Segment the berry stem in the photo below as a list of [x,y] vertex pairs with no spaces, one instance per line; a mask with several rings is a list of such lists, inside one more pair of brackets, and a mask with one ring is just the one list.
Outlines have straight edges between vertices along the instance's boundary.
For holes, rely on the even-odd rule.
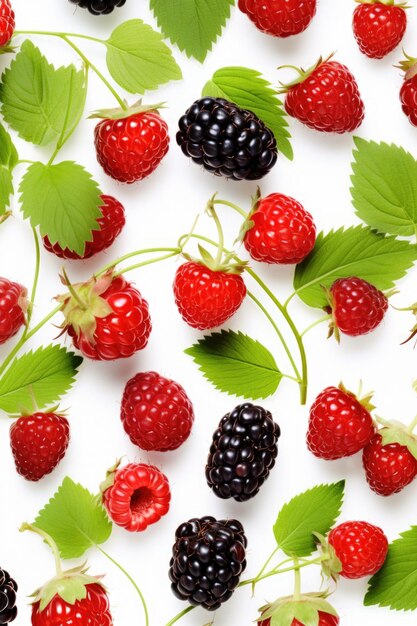
[[333,315],[327,315],[325,316],[320,318],[307,327],[304,331],[301,332],[300,336],[303,337],[311,330],[322,323],[331,319]]
[[25,523],[19,528],[20,532],[30,531],[35,533],[41,536],[51,549],[53,553],[55,561],[56,572],[57,578],[63,575],[62,565],[58,548],[56,543],[49,534],[37,527],[27,523]]
[[416,416],[407,428],[407,433],[412,434],[417,425],[417,416]]
[[301,580],[300,563],[298,558],[294,558],[294,592],[293,597],[295,601],[299,600],[301,596]]
[[24,331],[20,340],[24,340],[28,333],[33,312],[39,278],[40,268],[40,248],[38,235],[36,229],[32,228],[34,238],[35,248],[35,269],[32,288],[29,305],[28,306],[26,325]]
[[180,254],[182,250],[175,250],[175,251],[162,256],[151,259],[129,266],[125,268],[121,269],[114,273],[115,277],[145,266],[153,264],[171,258]]
[[95,277],[97,278],[121,263],[124,261],[140,255],[153,253],[156,252],[171,252],[179,255],[182,251],[182,247],[172,248],[166,247],[168,248],[152,248],[144,249],[132,252],[124,255],[115,260],[101,268],[98,272],[95,273]]
[[216,266],[220,266],[224,250],[224,234],[222,226],[216,211],[214,207],[214,197],[207,203],[207,212],[213,219],[215,223],[218,235],[217,254],[216,253],[215,264]]
[[197,607],[194,606],[189,606],[178,614],[165,625],[168,626],[173,626],[173,624],[177,623],[180,619],[189,613]]
[[225,200],[213,198],[212,200],[213,204],[218,204],[230,207],[238,213],[246,220],[248,216],[248,213],[243,210],[242,208],[235,204],[231,202]]

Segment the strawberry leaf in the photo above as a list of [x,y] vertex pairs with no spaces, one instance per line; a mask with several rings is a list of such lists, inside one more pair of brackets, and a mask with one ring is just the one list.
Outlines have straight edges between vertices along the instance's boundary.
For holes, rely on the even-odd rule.
[[58,345],[51,345],[46,347],[40,347],[35,352],[31,351],[14,360],[0,380],[0,409],[11,414],[19,414],[23,411],[32,411],[37,408],[41,409],[58,401],[72,386],[82,359]]
[[334,281],[339,278],[354,276],[364,279],[380,289],[385,290],[392,288],[397,280],[403,277],[417,259],[417,246],[390,236],[385,236],[376,233],[369,228],[362,226],[356,226],[319,235],[314,249],[304,261],[297,266],[294,279],[294,287],[297,294],[307,305],[319,308],[325,307],[328,303],[323,287],[330,288]]
[[289,556],[304,557],[308,556],[316,550],[316,542],[313,533],[327,534],[334,524],[340,513],[343,502],[345,481],[341,481],[337,483],[319,485],[298,495],[283,506],[278,516],[273,529],[276,540],[280,548]]
[[293,160],[293,152],[290,140],[287,118],[281,101],[278,97],[276,92],[268,81],[264,79],[258,71],[243,67],[225,67],[216,71],[211,79],[205,85],[202,92],[203,96],[223,98],[232,102],[244,109],[249,110],[256,114],[274,134],[280,151],[289,159]]
[[121,24],[113,31],[109,39],[104,42],[107,47],[107,63],[109,71],[115,81],[127,91],[136,94],[142,94],[146,91],[156,89],[161,85],[173,80],[178,80],[182,78],[182,73],[167,45],[163,42],[161,34],[156,31],[139,19],[132,19]]
[[9,134],[0,123],[0,224],[3,214],[4,216],[10,203],[10,198],[14,191],[12,175],[12,172],[18,161],[18,154]]
[[206,336],[184,352],[192,357],[205,377],[218,389],[229,394],[246,398],[259,399],[268,397],[276,391],[282,379],[282,374],[278,368],[272,354],[259,342],[240,332],[223,331]]
[[46,532],[53,538],[57,545],[62,558],[69,559],[81,557],[90,547],[104,543],[109,539],[112,531],[112,525],[99,499],[81,485],[76,483],[71,478],[66,477],[56,493],[39,513],[34,525]]

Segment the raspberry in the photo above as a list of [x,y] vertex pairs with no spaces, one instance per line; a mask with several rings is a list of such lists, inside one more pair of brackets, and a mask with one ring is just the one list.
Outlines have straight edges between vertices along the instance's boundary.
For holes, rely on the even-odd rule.
[[15,335],[25,322],[25,315],[28,305],[26,288],[17,283],[11,281],[5,278],[0,278],[0,345],[3,344]]
[[412,125],[417,126],[417,59],[407,55],[405,55],[405,59],[397,66],[405,72],[404,81],[400,91],[400,97],[402,108],[405,114],[409,119]]
[[407,25],[407,18],[406,11],[403,6],[378,2],[374,0],[359,0],[362,2],[355,8],[353,19],[353,29],[356,40],[362,53],[371,58],[380,59],[384,57],[397,47],[402,41]]
[[171,497],[168,479],[159,469],[151,465],[131,463],[121,469],[111,470],[106,481],[102,486],[103,496],[103,501],[109,516],[113,522],[131,532],[140,532],[146,530],[148,526],[157,522],[169,511]]
[[40,601],[36,601],[32,606],[32,626],[113,626],[113,622],[110,611],[108,598],[105,590],[101,584],[97,583],[93,583],[85,585],[85,598],[79,599],[72,603],[66,601],[57,593],[47,605],[45,609],[41,610],[40,605]]
[[15,15],[9,0],[0,0],[0,47],[5,47],[9,42],[13,35],[15,27]]
[[92,241],[87,242],[82,256],[67,248],[63,249],[58,243],[52,244],[46,235],[43,239],[44,248],[60,258],[69,259],[87,259],[110,247],[121,232],[125,224],[125,213],[124,208],[121,203],[111,196],[101,195],[103,203],[100,208],[102,215],[98,220],[99,229],[92,232]]
[[169,576],[172,583],[171,587],[173,592],[179,599],[184,600],[195,606],[201,606],[210,611],[215,611],[231,597],[239,582],[240,577],[246,567],[246,550],[247,542],[242,525],[236,520],[217,520],[212,517],[208,516],[198,519],[191,519],[178,527],[176,533],[176,539],[170,564]]
[[368,483],[371,489],[380,496],[388,496],[400,492],[416,478],[417,474],[417,460],[406,446],[399,443],[388,443],[384,445],[383,439],[380,433],[384,433],[385,428],[375,435],[365,448],[363,452],[363,463]]
[[301,33],[308,27],[316,13],[317,7],[317,0],[239,0],[238,5],[240,10],[247,15],[259,30],[271,35],[284,38]]
[[358,521],[352,521],[343,523],[333,529],[330,533],[328,539],[329,544],[334,548],[337,557],[340,561],[342,566],[341,576],[350,579],[355,579],[373,575],[379,571],[385,562],[388,550],[388,540],[383,532],[380,528],[366,522]]
[[312,216],[305,210],[299,202],[292,198],[278,193],[273,193],[257,202],[253,211],[248,218],[248,229],[245,235],[244,244],[252,258],[257,261],[273,264],[296,264],[301,262],[311,251],[315,245],[316,231]]
[[[339,626],[339,617],[320,611],[318,613],[319,619],[318,626]],[[258,621],[258,626],[271,626],[271,619],[269,618],[265,620]],[[291,626],[304,626],[304,624],[295,618],[294,618],[292,622]]]
[[82,8],[86,8],[93,15],[98,15],[111,14],[114,8],[121,7],[125,5],[126,0],[68,0],[72,3]]
[[194,412],[192,404],[183,388],[178,383],[160,376],[157,372],[138,373],[129,380],[124,391],[121,408],[121,419],[125,430],[133,444],[144,450],[165,451],[174,450],[181,446],[190,435],[194,419]]
[[14,579],[12,579],[6,570],[0,569],[0,624],[8,624],[12,622],[16,619],[18,611],[16,604],[16,595],[18,588],[18,586]]
[[263,408],[249,403],[245,403],[236,407],[232,412],[225,415],[220,422],[218,428],[214,433],[206,468],[206,475],[207,483],[217,496],[224,499],[233,498],[240,503],[252,498],[257,494],[273,468],[278,452],[277,442],[280,436],[280,428],[273,420],[271,413]]
[[184,154],[195,162],[214,174],[236,180],[256,180],[262,178],[270,171],[277,161],[277,148],[276,141],[272,132],[255,114],[221,98],[211,98],[207,97],[196,101],[179,120],[179,129],[176,139]]

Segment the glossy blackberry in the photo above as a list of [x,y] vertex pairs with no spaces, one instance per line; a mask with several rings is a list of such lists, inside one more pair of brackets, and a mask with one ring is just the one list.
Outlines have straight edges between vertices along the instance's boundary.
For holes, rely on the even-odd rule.
[[172,583],[171,587],[175,595],[182,600],[187,600],[191,605],[201,606],[210,611],[216,610],[231,597],[239,582],[240,576],[246,568],[246,551],[247,541],[242,524],[236,520],[217,520],[212,517],[208,516],[199,519],[195,518],[179,526],[176,532],[176,539],[170,564],[169,576]]
[[263,408],[249,403],[245,403],[236,407],[233,411],[224,416],[214,434],[206,467],[206,477],[208,484],[217,496],[224,499],[233,498],[239,502],[247,501],[256,495],[267,478],[274,465],[278,452],[277,443],[281,433],[278,425],[273,420],[271,413]]
[[7,571],[0,569],[0,624],[8,624],[14,621],[18,612],[16,605],[16,593],[18,589],[17,583],[11,578]]
[[121,7],[125,4],[126,0],[70,0],[68,1],[82,8],[86,8],[91,14],[96,15],[100,15],[109,14],[116,8]]
[[207,97],[196,101],[179,120],[179,130],[176,139],[184,154],[209,171],[217,175],[236,180],[256,180],[261,178],[269,172],[275,164],[277,159],[277,145],[272,131],[252,112],[242,109],[236,105],[224,99]]

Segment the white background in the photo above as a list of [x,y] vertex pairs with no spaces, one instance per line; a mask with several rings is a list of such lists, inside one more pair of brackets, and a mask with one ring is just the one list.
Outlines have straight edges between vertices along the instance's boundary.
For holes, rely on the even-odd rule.
[[[391,499],[383,499],[369,491],[362,472],[360,456],[330,463],[315,459],[305,448],[308,408],[298,405],[298,390],[291,381],[283,382],[278,394],[264,403],[282,427],[279,460],[270,478],[256,499],[244,505],[218,500],[205,485],[204,466],[211,435],[221,417],[239,402],[235,398],[216,392],[182,351],[201,335],[186,326],[177,313],[170,288],[176,263],[169,261],[131,275],[150,303],[154,327],[148,348],[128,361],[112,363],[85,362],[74,390],[62,401],[71,419],[72,441],[65,459],[51,476],[34,485],[16,475],[9,447],[8,424],[5,415],[0,424],[0,470],[2,493],[0,564],[10,570],[20,584],[18,625],[26,626],[30,619],[25,597],[53,574],[53,559],[37,537],[17,533],[21,521],[33,519],[67,474],[95,492],[108,467],[119,457],[158,464],[170,479],[173,499],[170,514],[143,534],[131,535],[116,527],[106,549],[132,573],[147,597],[153,626],[161,626],[186,606],[171,595],[167,573],[174,531],[178,524],[194,515],[235,516],[244,523],[249,540],[247,576],[254,576],[274,546],[271,527],[282,504],[297,493],[318,483],[347,478],[346,499],[341,519],[364,519],[382,526],[391,540],[416,521],[417,483]],[[200,95],[202,86],[217,68],[227,65],[244,65],[261,70],[274,85],[288,74],[275,71],[281,64],[311,65],[319,55],[337,50],[337,59],[348,64],[357,77],[368,114],[358,134],[367,139],[393,141],[416,153],[416,131],[401,112],[398,95],[401,84],[400,72],[391,66],[402,58],[399,50],[383,61],[371,61],[359,53],[351,33],[351,16],[355,4],[349,0],[320,0],[316,19],[303,35],[284,41],[263,35],[236,9],[225,33],[203,66],[174,51],[185,78],[147,96],[146,102],[166,100],[169,106],[163,112],[174,138],[178,116]],[[193,219],[214,192],[247,208],[255,184],[229,182],[215,178],[185,159],[175,143],[157,173],[140,184],[124,188],[105,176],[96,162],[92,141],[94,121],[84,121],[61,156],[86,164],[100,183],[104,192],[117,196],[127,208],[127,227],[114,248],[88,263],[72,264],[68,272],[73,280],[88,278],[96,268],[127,251],[152,246],[174,246],[178,235],[188,231]],[[326,327],[319,327],[306,337],[311,379],[308,405],[325,386],[337,384],[340,379],[355,390],[361,377],[366,389],[374,389],[379,415],[409,422],[417,411],[417,399],[410,385],[416,375],[414,346],[399,347],[413,321],[410,315],[390,310],[382,326],[371,335],[353,340],[343,338],[340,346],[326,338]],[[273,171],[262,183],[263,194],[279,191],[295,196],[313,213],[319,230],[358,223],[350,202],[349,185],[352,137],[320,135],[291,120],[295,160],[291,163],[282,157]],[[195,404],[196,422],[191,438],[179,451],[165,455],[141,453],[125,436],[119,420],[120,397],[126,381],[138,371],[155,370],[182,383]],[[139,17],[155,26],[146,2],[127,0],[127,6],[108,17],[96,18],[62,0],[13,0],[19,29],[69,30],[104,38],[124,19]],[[14,216],[1,229],[0,274],[30,286],[34,259],[30,228],[20,218],[17,201],[13,204]],[[342,581],[332,601],[339,610],[342,624],[365,623],[382,626],[415,624],[414,615],[361,606],[367,581]],[[216,626],[249,626],[263,603],[291,591],[291,578],[280,577],[259,585],[255,599],[251,599],[249,589],[241,589],[216,616]],[[115,625],[144,624],[140,606],[131,586],[110,563],[93,550],[88,554],[92,573],[106,573]],[[287,365],[265,320],[248,300],[229,326],[245,331],[267,344],[288,372]],[[37,321],[50,310],[52,297],[62,290],[58,278],[61,261],[44,252],[41,283],[35,314]],[[260,272],[283,300],[291,292],[291,269],[258,267]],[[79,60],[57,39],[36,39],[42,50],[55,64]],[[92,74],[87,111],[116,105],[112,98]],[[416,301],[416,272],[399,284],[400,292],[392,301],[399,307]],[[318,314],[295,300],[291,309],[300,328],[306,327]],[[411,55],[417,34],[417,9],[410,9],[405,46]],[[36,149],[18,141],[21,158],[48,159],[49,150]],[[230,242],[234,239],[240,219],[225,209],[222,214]],[[83,50],[104,69],[104,48],[83,41]],[[182,620],[183,626],[202,626],[211,616],[198,609]],[[53,340],[58,331],[50,324],[33,341],[33,347]],[[316,590],[321,582],[318,571],[305,574],[305,590]],[[213,226],[207,218],[199,227],[210,237]],[[9,62],[9,57],[0,58],[1,68]],[[0,355],[6,355],[11,345],[3,347]]]

